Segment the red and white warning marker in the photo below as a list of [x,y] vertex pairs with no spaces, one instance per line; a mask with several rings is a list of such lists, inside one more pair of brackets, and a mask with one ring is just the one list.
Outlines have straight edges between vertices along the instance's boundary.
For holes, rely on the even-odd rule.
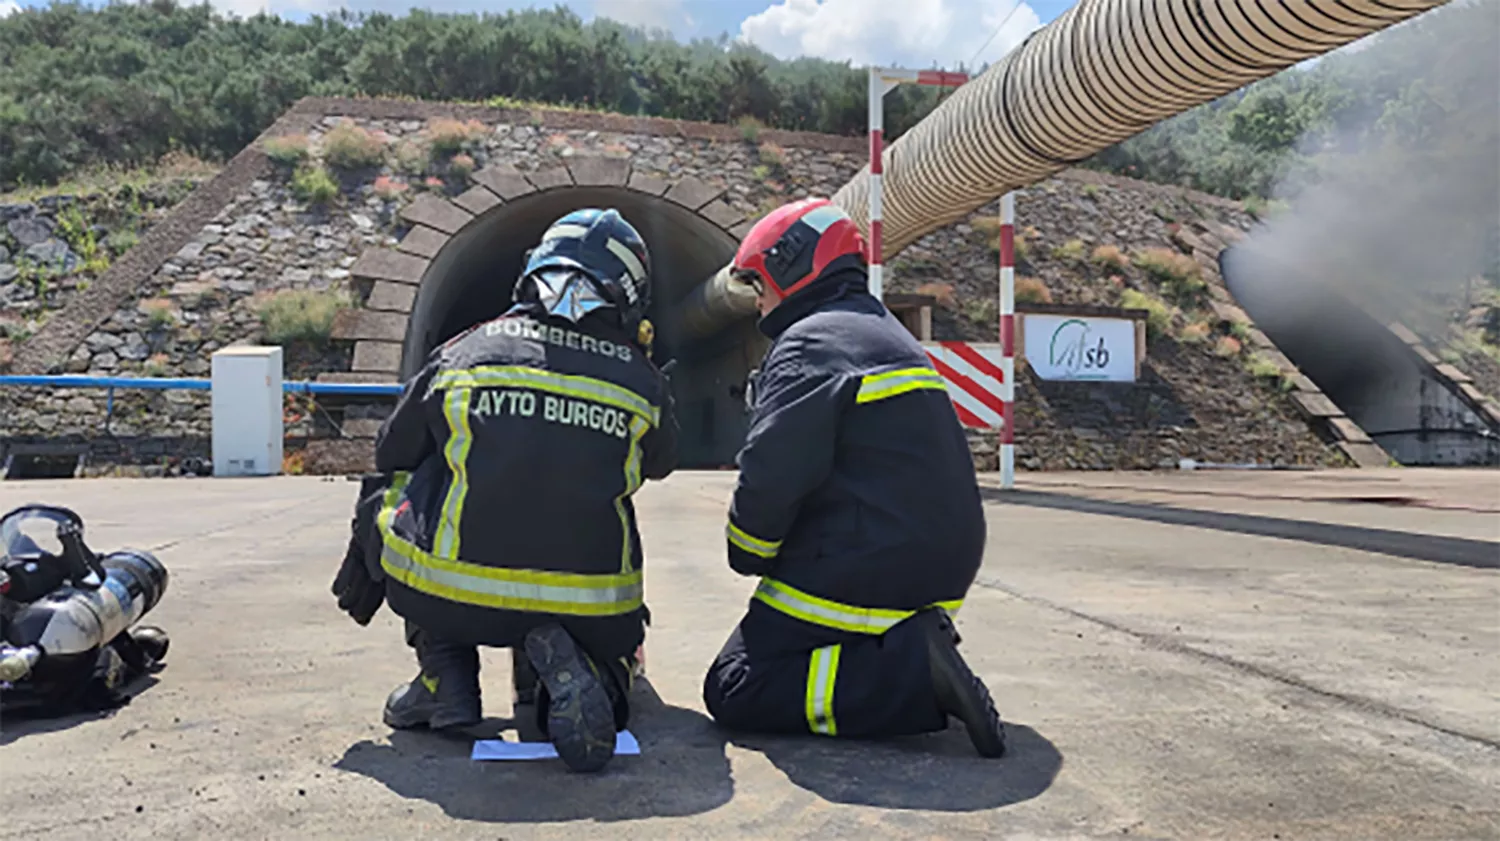
[[[960,419],[967,427],[999,430],[1001,488],[1014,487],[1014,440],[1013,419],[1014,381],[1014,195],[1008,192],[1001,200],[1000,287],[1000,344],[980,351],[983,346],[941,342],[939,352],[930,344],[927,351],[947,383]],[[868,73],[869,178],[869,245],[868,278],[870,293],[883,302],[883,96],[903,82],[927,86],[958,87],[969,81],[969,74],[934,70],[920,71],[870,66]]]
[[960,421],[969,428],[993,431],[1003,429],[1006,414],[1003,396],[1006,377],[1002,366],[1003,350],[1000,345],[991,343],[936,342],[922,344],[936,372],[943,377]]
[[999,334],[1001,351],[1003,418],[999,436],[999,463],[1002,489],[1011,489],[1014,484],[1014,349],[1015,325],[1014,269],[1015,261],[1014,236],[1014,193],[1006,193],[1001,199],[999,274],[1000,285],[999,316]]

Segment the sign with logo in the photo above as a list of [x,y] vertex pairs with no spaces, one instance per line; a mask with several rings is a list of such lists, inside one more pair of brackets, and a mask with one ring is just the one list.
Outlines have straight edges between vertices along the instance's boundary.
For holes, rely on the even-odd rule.
[[1027,362],[1035,373],[1043,380],[1133,382],[1137,379],[1137,327],[1134,319],[1076,315],[1025,313],[1023,317],[1023,351]]

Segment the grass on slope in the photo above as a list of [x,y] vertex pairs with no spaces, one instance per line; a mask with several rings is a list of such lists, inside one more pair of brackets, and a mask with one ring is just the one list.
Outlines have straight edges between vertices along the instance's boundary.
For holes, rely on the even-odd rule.
[[65,195],[80,196],[113,193],[125,187],[143,188],[161,181],[177,179],[205,180],[214,176],[221,169],[220,165],[198,159],[187,154],[169,153],[151,167],[130,168],[115,166],[100,167],[76,173],[65,181],[52,185],[22,186],[12,191],[0,194],[0,204],[14,204],[30,202],[49,196]]

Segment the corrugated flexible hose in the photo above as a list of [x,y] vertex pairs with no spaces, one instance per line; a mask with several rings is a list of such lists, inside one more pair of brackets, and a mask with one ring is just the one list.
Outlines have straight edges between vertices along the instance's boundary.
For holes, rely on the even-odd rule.
[[[883,261],[888,261],[912,242],[967,215],[1004,194],[1042,180],[1164,120],[1448,2],[1444,0],[1082,0],[959,90],[884,150]],[[721,284],[689,299],[691,333],[701,335],[753,310],[753,299],[725,297]],[[868,166],[832,197],[867,231],[869,176]]]
[[[953,95],[885,150],[883,202],[885,260],[924,235],[960,219],[1007,192],[1036,183],[1166,119],[1447,2],[1443,0],[1082,0]],[[864,227],[867,221],[869,178],[868,167],[832,197]]]

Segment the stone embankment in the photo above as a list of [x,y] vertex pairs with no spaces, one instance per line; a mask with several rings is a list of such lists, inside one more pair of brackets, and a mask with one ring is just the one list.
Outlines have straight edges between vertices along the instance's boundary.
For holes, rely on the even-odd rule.
[[[411,227],[401,212],[414,198],[430,192],[461,205],[485,167],[503,162],[526,174],[585,157],[629,157],[633,172],[674,180],[690,176],[723,187],[724,212],[747,219],[794,197],[831,194],[864,163],[848,139],[740,132],[722,127],[636,128],[642,121],[603,115],[505,112],[475,119],[453,119],[427,104],[340,103],[340,115],[295,111],[183,205],[159,232],[161,206],[140,215],[135,265],[103,271],[111,245],[89,253],[88,241],[126,243],[109,221],[90,218],[101,197],[60,197],[8,212],[5,266],[19,253],[52,260],[44,290],[22,268],[0,287],[0,368],[132,376],[206,376],[212,352],[234,343],[275,342],[287,348],[289,378],[349,370],[352,349],[328,338],[339,311],[367,305],[371,289],[350,276],[350,268],[367,249],[392,247]],[[1019,300],[1148,308],[1153,312],[1151,344],[1139,384],[1043,383],[1022,366],[1018,372],[1018,466],[1027,469],[1162,467],[1179,460],[1300,464],[1347,463],[1347,456],[1296,407],[1296,380],[1229,299],[1208,256],[1253,224],[1240,205],[1210,196],[1073,170],[1019,193]],[[210,428],[206,394],[196,392],[118,392],[108,418],[106,394],[12,388],[0,393],[0,440],[97,440],[106,424],[116,440],[140,441],[110,458],[160,463],[162,451],[205,451]],[[989,207],[914,244],[891,263],[889,290],[930,293],[937,299],[936,338],[984,341],[995,337],[997,285],[996,207]],[[345,416],[338,408],[288,401],[291,440],[337,436],[342,425],[374,427],[380,411]],[[993,443],[976,441],[981,465],[993,466]],[[364,444],[349,442],[338,448],[356,454]],[[90,212],[60,218],[67,207]]]
[[[1016,194],[1017,308],[1043,303],[1146,309],[1152,313],[1147,354],[1137,383],[1046,382],[1022,363],[1017,368],[1016,455],[1018,469],[1150,469],[1177,466],[1180,461],[1298,465],[1349,465],[1342,440],[1295,400],[1298,390],[1316,391],[1234,305],[1212,259],[1228,242],[1252,229],[1254,220],[1239,203],[1208,195],[1085,171],[1068,171]],[[939,337],[996,342],[998,327],[998,202],[916,242],[892,262],[892,290],[934,295],[939,303],[933,326]],[[983,465],[994,465],[993,442],[977,443]]]

